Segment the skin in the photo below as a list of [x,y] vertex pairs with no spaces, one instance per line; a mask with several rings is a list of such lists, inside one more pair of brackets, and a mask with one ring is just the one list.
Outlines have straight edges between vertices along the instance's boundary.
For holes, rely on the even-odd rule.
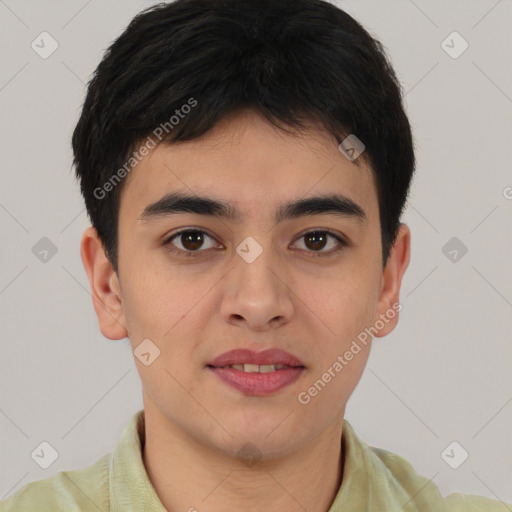
[[[102,335],[114,341],[128,336],[133,350],[148,337],[162,352],[148,367],[135,358],[143,389],[147,441],[142,456],[152,484],[167,510],[226,511],[328,511],[342,482],[343,455],[340,443],[346,404],[361,377],[369,355],[371,341],[306,406],[297,401],[298,394],[309,389],[363,331],[399,302],[400,285],[410,257],[410,229],[402,224],[386,265],[383,270],[377,193],[373,176],[366,164],[357,166],[342,154],[328,132],[313,127],[298,138],[282,132],[253,111],[241,111],[224,119],[200,139],[176,145],[159,145],[131,171],[121,195],[119,218],[119,275],[115,274],[93,227],[87,229],[82,237],[81,254],[91,287],[94,305]],[[259,351],[276,346],[293,354],[307,366],[298,381],[267,397],[253,397],[230,387],[204,366],[225,351],[241,347]],[[244,215],[239,223],[184,212],[144,223],[138,219],[145,207],[170,191],[194,192],[234,203]],[[274,225],[273,213],[281,202],[329,192],[343,193],[366,211],[367,221],[328,215],[310,215]],[[183,226],[207,230],[200,256],[191,259],[170,252],[160,242]],[[309,229],[329,229],[347,238],[352,244],[329,256],[314,257],[319,251],[325,254],[339,245],[330,237],[324,248],[315,249],[302,234]],[[263,253],[250,265],[235,252],[238,245],[250,235],[262,246]],[[262,459],[250,467],[236,455],[247,442],[256,446]],[[394,329],[399,318],[397,313],[375,336],[382,337]],[[176,236],[173,247],[184,251],[192,247]]]

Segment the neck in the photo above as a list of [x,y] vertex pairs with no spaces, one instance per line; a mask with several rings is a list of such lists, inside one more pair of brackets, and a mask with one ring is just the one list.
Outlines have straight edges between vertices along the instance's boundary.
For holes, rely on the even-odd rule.
[[341,440],[343,419],[338,417],[321,434],[285,456],[270,459],[266,458],[251,462],[244,462],[202,442],[168,421],[162,421],[162,417],[146,410],[144,416],[145,440],[142,455],[149,478],[161,502],[168,511],[182,510],[186,511],[217,512],[228,510],[243,510],[249,512],[273,511],[305,512],[327,512],[335,498],[342,481],[343,457]]

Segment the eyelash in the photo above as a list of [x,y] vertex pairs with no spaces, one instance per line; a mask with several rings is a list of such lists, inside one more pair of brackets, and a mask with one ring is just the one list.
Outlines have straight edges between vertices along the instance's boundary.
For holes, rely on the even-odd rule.
[[[215,238],[202,229],[191,228],[185,228],[167,237],[161,244],[170,252],[187,257],[196,257],[207,251],[203,250],[193,251],[186,251],[173,247],[171,242],[184,233],[202,233],[213,239]],[[306,251],[313,257],[325,257],[330,256],[351,245],[338,235],[330,230],[325,228],[323,229],[313,229],[301,234],[296,240],[299,240],[307,235],[315,233],[324,234],[328,234],[337,240],[340,245],[336,248],[325,252],[311,251]]]

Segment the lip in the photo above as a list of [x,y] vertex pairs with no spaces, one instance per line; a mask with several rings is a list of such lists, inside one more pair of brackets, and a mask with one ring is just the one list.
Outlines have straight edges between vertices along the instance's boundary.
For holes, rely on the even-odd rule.
[[269,373],[247,372],[242,371],[231,368],[225,368],[207,367],[207,369],[219,377],[225,383],[247,395],[256,396],[265,396],[275,393],[296,381],[301,375],[305,371],[305,367],[292,367],[278,370]]
[[[225,383],[247,395],[256,396],[264,396],[274,393],[295,382],[305,370],[304,363],[291,354],[279,349],[269,349],[258,352],[247,349],[235,349],[222,354],[206,365],[207,369],[215,374]],[[290,367],[266,373],[246,372],[232,368],[222,368],[236,364],[246,364],[261,365],[280,364]]]
[[275,348],[257,352],[247,349],[235,349],[222,354],[206,365],[209,366],[218,367],[229,366],[235,364],[248,364],[261,365],[280,364],[292,367],[305,367],[303,363],[297,358],[291,354],[283,350]]

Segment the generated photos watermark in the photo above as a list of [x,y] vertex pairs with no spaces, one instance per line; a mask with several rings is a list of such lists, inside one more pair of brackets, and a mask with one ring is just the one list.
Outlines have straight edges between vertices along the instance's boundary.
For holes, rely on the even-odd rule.
[[101,200],[105,198],[109,192],[113,190],[121,181],[135,166],[157,146],[158,142],[161,142],[165,136],[171,132],[180,122],[198,103],[192,96],[180,108],[175,110],[175,114],[170,117],[169,120],[157,126],[141,145],[137,151],[133,151],[132,155],[126,161],[111,177],[111,178],[100,187],[95,188],[93,192],[95,198]]
[[353,340],[351,346],[342,355],[338,355],[336,360],[322,375],[314,384],[305,391],[300,392],[297,397],[299,402],[303,405],[310,403],[311,399],[324,389],[329,382],[339,374],[362,349],[361,345],[366,346],[369,340],[373,339],[375,335],[401,311],[404,306],[398,302],[392,305],[386,312],[381,314],[378,320],[370,327],[366,328],[358,334],[357,340]]

